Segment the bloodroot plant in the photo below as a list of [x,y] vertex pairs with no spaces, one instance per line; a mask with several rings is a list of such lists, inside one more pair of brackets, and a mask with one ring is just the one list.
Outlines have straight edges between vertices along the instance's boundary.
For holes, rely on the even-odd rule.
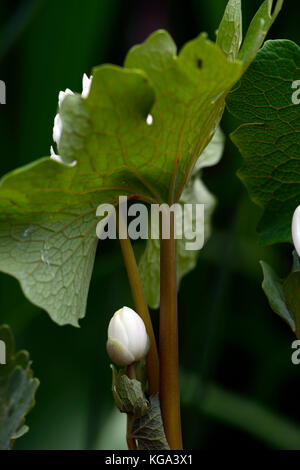
[[[164,216],[169,221],[169,236],[164,238],[158,225],[159,239],[148,239],[138,266],[129,236],[119,238],[136,311],[125,307],[115,313],[109,325],[107,351],[118,369],[113,366],[113,394],[117,407],[127,415],[127,441],[129,449],[182,449],[178,362],[177,291],[181,278],[195,266],[199,250],[185,250],[186,239],[176,239],[177,218],[171,209],[174,204],[204,204],[204,223],[197,224],[199,215],[192,214],[189,220],[190,228],[200,226],[205,242],[210,235],[210,220],[216,201],[201,181],[201,169],[217,164],[222,154],[224,139],[219,126],[228,96],[230,110],[250,126],[242,126],[233,138],[247,159],[243,174],[251,193],[255,187],[255,199],[270,208],[273,215],[278,209],[277,205],[257,187],[252,174],[253,160],[252,144],[270,135],[276,125],[276,118],[270,123],[262,109],[258,108],[259,118],[252,111],[253,102],[246,99],[250,87],[252,101],[257,85],[257,77],[282,57],[291,66],[294,55],[300,53],[291,42],[269,41],[259,53],[257,61],[248,71],[284,1],[265,0],[255,16],[243,41],[241,0],[230,0],[218,29],[216,42],[211,42],[204,33],[186,44],[178,54],[173,40],[166,31],[156,31],[142,44],[129,50],[123,67],[103,65],[94,69],[90,77],[84,76],[82,94],[74,93],[69,89],[59,94],[59,106],[53,133],[56,148],[51,148],[51,155],[10,173],[0,181],[0,269],[18,279],[25,295],[31,302],[44,309],[58,325],[78,325],[85,314],[88,293],[98,239],[96,229],[98,223],[97,210],[100,204],[111,204],[117,208],[120,196],[150,205],[160,205]],[[157,347],[148,307],[160,307],[159,339]],[[274,240],[274,233],[265,222],[264,238]],[[276,231],[280,242],[288,235],[285,225]],[[281,87],[286,80],[285,64],[280,62],[284,74],[281,84],[279,66],[277,82]],[[229,93],[244,75],[244,80],[235,93]],[[28,396],[31,404],[35,382]],[[271,188],[276,192],[275,178]],[[273,112],[274,102],[267,110]],[[264,153],[269,156],[267,144]],[[265,166],[260,172],[267,173]],[[268,86],[261,81],[261,87]]]

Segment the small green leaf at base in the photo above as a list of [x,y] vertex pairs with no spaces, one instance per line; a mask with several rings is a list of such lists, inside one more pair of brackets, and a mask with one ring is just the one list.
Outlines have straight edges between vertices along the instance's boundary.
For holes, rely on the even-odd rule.
[[118,372],[115,366],[111,365],[112,373],[112,389],[114,400],[117,406],[121,412],[134,415],[138,417],[142,416],[147,410],[149,406],[149,404],[144,394],[143,389],[143,384],[138,380],[134,379],[130,379],[126,374],[126,369],[122,369]]
[[145,414],[140,418],[136,419],[133,424],[131,436],[134,440],[135,438],[138,442],[138,450],[170,450],[165,436],[162,420],[158,393],[150,398],[150,406],[146,414]]
[[138,380],[129,378],[126,374],[126,369],[122,369],[118,372],[115,367],[111,364],[112,372],[112,389],[115,402],[120,411],[131,416],[132,422],[131,433],[130,438],[137,441],[139,450],[157,450],[170,449],[165,436],[161,413],[159,398],[158,394],[151,396],[148,402],[143,391],[143,383]]
[[143,416],[149,408],[149,404],[144,395],[141,382],[135,379],[131,379],[126,375],[122,375],[118,382],[117,391],[120,398],[122,402],[122,412],[132,414],[137,417]]

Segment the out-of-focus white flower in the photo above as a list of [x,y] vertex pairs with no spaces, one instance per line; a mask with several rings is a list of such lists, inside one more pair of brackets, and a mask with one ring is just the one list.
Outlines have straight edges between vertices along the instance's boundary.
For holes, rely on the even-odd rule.
[[61,163],[62,161],[61,157],[55,153],[54,148],[53,150],[53,146],[51,146],[50,149],[50,158],[53,160],[57,161]]
[[87,98],[90,92],[92,81],[93,77],[91,75],[90,79],[86,74],[83,75],[82,84],[82,95],[81,93],[82,98]]
[[[59,114],[59,112],[55,117],[54,121],[53,134],[53,139],[56,144],[59,145],[62,132],[63,125],[62,120]],[[92,82],[92,75],[90,78],[85,74],[83,75],[82,84],[82,95],[81,93],[82,98],[87,98],[89,94]],[[59,94],[58,100],[59,108],[61,107],[62,103],[66,96],[70,95],[74,95],[73,91],[68,88],[64,91],[60,91]],[[53,155],[57,155],[54,152],[53,150]]]
[[61,107],[61,105],[64,99],[67,95],[74,95],[73,91],[68,88],[64,91],[61,91],[59,94],[59,100],[58,98],[59,107]]
[[53,139],[56,144],[59,145],[60,140],[62,132],[62,122],[61,118],[59,114],[58,113],[55,117],[54,121],[53,134]]
[[294,246],[299,257],[300,255],[300,204],[296,209],[293,216],[292,223],[292,235]]
[[59,163],[64,164],[70,167],[72,167],[76,165],[77,163],[77,161],[75,160],[70,163],[68,163],[64,162],[61,156],[55,153],[55,152],[52,146],[50,148],[50,159],[51,159],[58,162]]
[[146,121],[148,125],[152,125],[153,123],[153,116],[150,114],[148,114]]
[[123,307],[115,313],[110,321],[108,329],[108,338],[106,347],[109,356],[113,362],[120,366],[127,366],[144,358],[149,350],[150,342],[144,323],[140,316],[134,311],[127,307]]

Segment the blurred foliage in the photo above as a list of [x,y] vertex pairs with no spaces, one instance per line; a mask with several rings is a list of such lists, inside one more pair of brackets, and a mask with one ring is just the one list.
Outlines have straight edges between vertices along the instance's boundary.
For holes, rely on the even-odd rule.
[[39,384],[38,379],[34,378],[30,360],[29,355],[26,351],[15,352],[14,338],[10,328],[5,324],[0,327],[0,340],[5,346],[5,359],[0,368],[0,450],[8,450],[12,448],[15,440],[23,436],[29,429],[25,422],[25,417],[35,404],[34,397]]
[[[259,264],[260,258],[270,263],[281,277],[289,273],[291,248],[286,245],[275,248],[259,246],[255,228],[261,214],[248,197],[235,172],[241,165],[241,157],[227,137],[224,157],[218,166],[203,170],[203,178],[208,187],[218,197],[218,206],[214,216],[214,231],[204,250],[200,253],[196,269],[182,281],[179,295],[180,359],[182,370],[201,382],[202,386],[189,396],[190,404],[182,409],[184,444],[186,448],[294,448],[300,426],[298,399],[300,391],[299,369],[291,364],[291,345],[293,337],[288,327],[271,310],[261,288],[262,275]],[[212,39],[225,7],[226,0],[180,2],[175,0],[153,1],[90,0],[84,3],[78,0],[22,0],[16,1],[2,0],[0,7],[0,79],[7,83],[7,104],[0,107],[1,174],[49,153],[52,137],[52,126],[57,104],[58,91],[67,88],[80,91],[82,72],[88,73],[94,65],[107,62],[121,64],[129,47],[143,40],[155,29],[166,28],[180,45],[205,30]],[[59,327],[42,311],[30,304],[23,295],[17,282],[8,276],[0,275],[0,323],[8,323],[15,332],[18,347],[29,350],[35,372],[41,383],[38,393],[36,406],[27,419],[31,431],[16,443],[16,449],[101,449],[125,447],[123,416],[115,411],[110,389],[111,373],[105,350],[106,330],[111,314],[122,305],[133,305],[118,242],[108,241],[99,245],[88,301],[87,315],[78,329],[69,326]],[[292,5],[287,2],[268,37],[299,40],[299,29]],[[260,423],[277,423],[280,416],[290,432],[265,439],[266,433],[255,431]],[[254,0],[243,5],[245,27],[261,2]],[[222,126],[226,135],[238,126],[226,112]],[[213,393],[205,411],[205,391]],[[157,329],[157,311],[152,315]],[[140,244],[136,243],[136,252],[142,252]]]

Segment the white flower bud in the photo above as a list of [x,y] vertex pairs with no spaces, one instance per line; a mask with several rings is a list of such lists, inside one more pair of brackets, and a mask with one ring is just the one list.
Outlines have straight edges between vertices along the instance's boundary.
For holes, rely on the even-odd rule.
[[144,323],[140,316],[134,311],[127,307],[123,307],[115,313],[110,321],[108,329],[108,339],[106,347],[109,356],[114,363],[120,366],[127,366],[144,358],[149,350],[150,342]]
[[299,257],[300,255],[300,206],[298,206],[295,211],[293,216],[292,223],[292,235],[294,246]]

